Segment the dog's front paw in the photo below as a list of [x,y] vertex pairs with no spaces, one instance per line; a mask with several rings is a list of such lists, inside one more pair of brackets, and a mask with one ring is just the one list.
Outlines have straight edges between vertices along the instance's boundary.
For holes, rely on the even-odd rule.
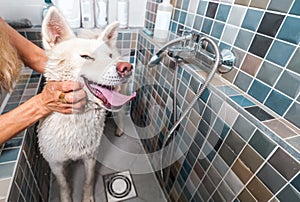
[[82,200],[82,202],[92,202],[96,201],[94,199],[93,187],[91,186],[85,186],[84,189]]
[[69,193],[62,193],[60,197],[61,198],[61,202],[72,202],[72,201],[71,197]]
[[118,127],[115,133],[115,135],[120,137],[121,136],[122,136],[124,132],[120,129]]
[[82,202],[94,202],[95,201],[93,196],[89,196],[91,197],[83,197]]

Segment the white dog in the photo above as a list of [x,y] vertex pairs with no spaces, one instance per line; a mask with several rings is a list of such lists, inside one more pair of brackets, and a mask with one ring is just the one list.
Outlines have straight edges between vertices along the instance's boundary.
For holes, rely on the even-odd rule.
[[53,113],[40,122],[38,133],[40,151],[48,162],[52,171],[55,175],[60,186],[60,195],[61,201],[72,201],[71,196],[71,192],[64,174],[64,169],[65,163],[71,160],[83,159],[86,172],[86,179],[82,197],[82,201],[94,201],[94,171],[96,162],[95,158],[104,127],[105,115],[105,111],[119,109],[136,95],[127,96],[116,93],[117,86],[127,81],[126,77],[130,74],[132,67],[130,63],[118,61],[119,56],[115,48],[118,28],[118,23],[113,23],[108,26],[97,39],[87,39],[77,38],[67,24],[65,19],[59,11],[53,6],[48,12],[43,22],[42,28],[43,44],[49,58],[45,72],[45,77],[49,80],[76,80],[82,82],[87,93],[88,101],[84,113],[67,115],[58,113]]

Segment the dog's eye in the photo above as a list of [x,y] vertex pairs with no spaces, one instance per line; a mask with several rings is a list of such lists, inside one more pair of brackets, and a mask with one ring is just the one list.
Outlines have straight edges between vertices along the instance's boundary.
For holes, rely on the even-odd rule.
[[112,58],[113,56],[112,52],[111,54],[110,52],[109,57]]
[[92,57],[88,55],[81,55],[80,54],[81,58],[88,60],[92,60],[92,61],[96,60]]

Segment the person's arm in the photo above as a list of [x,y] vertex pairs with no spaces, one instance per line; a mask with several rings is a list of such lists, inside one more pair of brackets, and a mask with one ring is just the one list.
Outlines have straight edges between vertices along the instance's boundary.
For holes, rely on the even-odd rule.
[[[54,111],[66,114],[75,113],[81,113],[84,109],[86,102],[86,94],[82,87],[80,83],[72,81],[67,81],[63,82],[48,82],[45,87],[43,91],[39,94],[33,97],[21,105],[14,109],[0,116],[0,145],[12,138],[20,132],[40,119],[48,115]],[[65,100],[61,100],[60,97],[61,93],[65,95]]]
[[48,58],[45,53],[45,51],[27,39],[20,34],[14,29],[10,26],[0,17],[0,23],[2,24],[8,35],[11,43],[16,49],[20,58],[26,66],[28,66],[33,69],[40,73],[44,73],[44,71],[45,65],[48,59]]
[[49,112],[43,109],[40,104],[40,100],[39,96],[35,96],[29,100],[18,107],[5,114],[0,116],[0,129],[1,133],[0,138],[0,145],[12,138],[20,132],[22,131],[29,126],[33,124],[38,120],[43,117],[47,115]]

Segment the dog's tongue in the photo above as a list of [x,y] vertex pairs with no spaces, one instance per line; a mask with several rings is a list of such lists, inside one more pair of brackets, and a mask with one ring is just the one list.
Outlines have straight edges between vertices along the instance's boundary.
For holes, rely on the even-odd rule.
[[110,90],[106,88],[101,87],[97,85],[90,85],[94,88],[100,91],[107,100],[111,105],[112,106],[118,107],[123,105],[125,104],[136,96],[136,94],[135,92],[130,95],[131,96],[124,95],[112,90]]

